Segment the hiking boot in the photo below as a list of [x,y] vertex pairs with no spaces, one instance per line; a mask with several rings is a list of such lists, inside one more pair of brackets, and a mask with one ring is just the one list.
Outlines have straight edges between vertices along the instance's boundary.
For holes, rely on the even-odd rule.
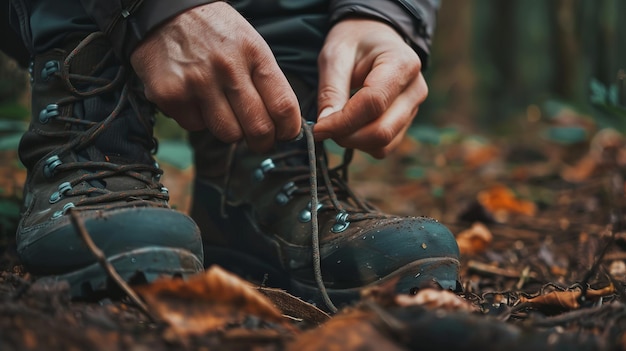
[[[454,237],[448,229],[434,219],[423,217],[399,217],[382,213],[355,195],[347,185],[347,169],[352,155],[349,150],[342,165],[330,170],[322,143],[313,144],[310,125],[305,125],[309,137],[289,143],[279,143],[272,152],[262,155],[249,151],[244,143],[233,145],[224,144],[206,132],[190,133],[190,140],[194,148],[197,176],[195,182],[192,216],[201,228],[207,264],[216,263],[247,278],[272,286],[281,287],[295,295],[333,311],[333,304],[344,304],[357,299],[362,289],[395,280],[398,292],[411,293],[416,288],[436,282],[445,289],[458,289],[459,251]],[[316,162],[317,182],[310,182],[313,170],[309,163],[309,152],[314,150]],[[318,191],[311,193],[311,188],[316,185]]]
[[70,211],[83,223],[87,233],[124,280],[150,281],[163,274],[185,276],[203,270],[203,255],[200,234],[196,224],[188,217],[169,208],[167,189],[158,181],[162,174],[150,152],[157,146],[152,134],[154,120],[153,109],[143,95],[140,83],[116,59],[107,40],[100,32],[89,35],[67,40],[65,48],[57,48],[37,56],[30,67],[32,90],[32,121],[19,146],[19,155],[28,172],[24,193],[24,208],[17,234],[17,249],[23,263],[30,272],[38,276],[50,276],[53,280],[69,280],[72,296],[79,297],[110,288],[107,275],[80,236],[80,232],[70,219]]

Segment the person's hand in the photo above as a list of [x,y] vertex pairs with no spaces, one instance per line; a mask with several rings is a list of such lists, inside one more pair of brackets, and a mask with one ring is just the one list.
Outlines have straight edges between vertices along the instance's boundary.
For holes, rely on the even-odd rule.
[[[318,101],[319,113],[318,122],[313,129],[317,140],[331,138],[343,147],[359,149],[379,158],[383,158],[400,143],[416,114],[419,106],[427,96],[428,89],[421,71],[421,62],[418,56],[396,31],[388,25],[374,20],[353,18],[340,21],[330,30],[318,60],[320,76]],[[350,89],[359,89],[351,98]]]
[[229,143],[245,138],[252,151],[266,151],[278,140],[288,140],[297,136],[302,126],[297,98],[277,63],[268,45],[247,21],[234,9],[224,2],[216,2],[190,9],[165,23],[143,40],[131,55],[131,64],[144,84],[147,98],[156,104],[162,112],[173,118],[185,129],[196,130],[207,128],[220,140]]

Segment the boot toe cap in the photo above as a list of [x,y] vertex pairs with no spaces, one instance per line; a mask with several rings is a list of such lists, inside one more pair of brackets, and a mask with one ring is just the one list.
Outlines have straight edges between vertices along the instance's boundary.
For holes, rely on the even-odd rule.
[[[99,249],[108,257],[133,250],[149,247],[164,247],[187,250],[202,261],[203,257],[200,233],[195,223],[188,216],[170,209],[149,207],[136,207],[102,211],[81,211],[80,215],[89,235]],[[67,215],[38,227],[22,229],[18,234],[18,252],[23,263],[30,269],[39,274],[62,274],[94,263],[96,260],[93,254],[83,242],[78,231]]]
[[435,281],[445,288],[455,288],[459,269],[459,251],[454,236],[445,226],[433,219],[422,217],[411,217],[380,221],[370,226],[365,226],[348,240],[343,239],[343,245],[338,242],[332,243],[323,251],[322,268],[323,276],[329,287],[340,288],[352,288],[374,284],[391,279],[399,279],[398,288],[402,290],[418,286],[428,281]]

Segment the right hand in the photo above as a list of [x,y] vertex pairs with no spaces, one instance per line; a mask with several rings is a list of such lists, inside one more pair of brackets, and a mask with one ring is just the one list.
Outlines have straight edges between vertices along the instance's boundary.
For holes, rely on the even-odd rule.
[[131,64],[144,85],[147,98],[158,106],[161,111],[174,119],[186,130],[199,130],[207,128],[221,141],[229,143],[245,139],[252,150],[261,152],[269,150],[276,141],[294,139],[300,131],[301,121],[297,98],[277,63],[268,45],[253,27],[234,9],[224,2],[215,2],[189,9],[159,27],[138,45],[131,56]]

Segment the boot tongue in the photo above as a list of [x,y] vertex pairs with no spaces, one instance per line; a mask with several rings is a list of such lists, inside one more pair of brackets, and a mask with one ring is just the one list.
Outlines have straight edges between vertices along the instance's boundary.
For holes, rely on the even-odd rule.
[[279,162],[283,162],[287,166],[308,166],[309,162],[307,150],[307,143],[304,137],[301,139],[296,141],[286,142],[280,142],[276,144],[275,148],[277,152],[276,153],[292,152],[296,150],[302,151],[301,152],[294,155],[283,159]]
[[[142,118],[148,119],[152,111],[148,101],[141,101],[137,107],[138,111],[134,110],[130,101],[132,93],[127,93],[126,97],[121,96],[122,86],[118,86],[114,91],[89,97],[76,104],[74,111],[76,116],[82,119],[98,123],[106,119],[113,111],[122,98],[126,99],[125,105],[119,114],[95,140],[95,145],[104,155],[108,157],[107,161],[124,164],[140,163],[153,165],[154,161],[147,146],[152,144],[152,124],[149,120],[142,123]],[[118,73],[120,66],[111,66],[100,72],[93,72],[97,77],[112,81]],[[86,87],[86,91],[92,90],[100,86],[94,84]]]

